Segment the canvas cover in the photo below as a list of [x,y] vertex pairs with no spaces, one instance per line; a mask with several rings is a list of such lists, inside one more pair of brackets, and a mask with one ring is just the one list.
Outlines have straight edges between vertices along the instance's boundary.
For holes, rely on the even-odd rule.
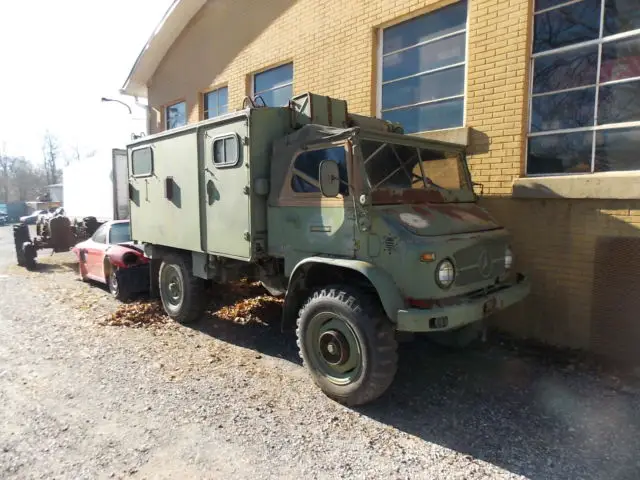
[[357,128],[339,128],[313,124],[308,124],[296,131],[274,142],[272,154],[272,163],[270,185],[269,204],[274,206],[279,196],[284,184],[284,180],[296,152],[318,145],[347,140],[355,135],[359,129]]

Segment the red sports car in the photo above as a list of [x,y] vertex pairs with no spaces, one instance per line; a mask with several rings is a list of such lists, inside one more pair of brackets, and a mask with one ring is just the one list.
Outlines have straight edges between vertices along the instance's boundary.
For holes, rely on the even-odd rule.
[[78,259],[80,275],[83,281],[92,280],[108,285],[111,294],[120,301],[124,301],[130,298],[132,294],[149,291],[149,259],[145,257],[141,249],[132,243],[130,232],[130,225],[128,220],[120,220],[103,223],[88,240],[78,243],[72,249]]

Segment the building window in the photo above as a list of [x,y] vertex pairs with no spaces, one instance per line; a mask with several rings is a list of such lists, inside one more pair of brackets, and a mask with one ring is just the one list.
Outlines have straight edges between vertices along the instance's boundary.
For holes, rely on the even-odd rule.
[[443,129],[464,126],[464,106],[466,45],[467,1],[464,0],[433,12],[381,30],[380,46],[378,98],[379,116],[386,120],[402,123],[406,133]]
[[347,197],[349,193],[348,188],[347,161],[346,152],[343,146],[328,148],[304,152],[299,155],[294,162],[291,186],[293,191],[299,193],[319,193],[319,171],[320,163],[324,160],[333,160],[338,164],[341,182],[340,189],[340,194]]
[[639,0],[580,0],[566,1],[559,4],[557,0],[536,0],[532,52],[532,66],[531,98],[527,158],[527,174],[536,175],[640,170],[640,160],[637,154],[640,148],[640,22]]
[[238,163],[239,159],[240,143],[239,136],[235,134],[230,134],[215,139],[213,143],[213,163],[218,168],[230,167],[234,166]]
[[222,87],[215,90],[208,92],[203,95],[203,103],[204,119],[208,119],[227,113],[228,109],[228,87]]
[[261,96],[267,106],[286,106],[293,94],[293,62],[258,73],[253,75],[253,97]]
[[186,104],[184,101],[176,103],[165,108],[165,126],[166,130],[168,130],[186,125]]

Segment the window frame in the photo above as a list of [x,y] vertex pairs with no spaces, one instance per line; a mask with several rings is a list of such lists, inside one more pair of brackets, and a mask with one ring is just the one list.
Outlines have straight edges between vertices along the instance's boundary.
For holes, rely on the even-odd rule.
[[[226,89],[227,93],[227,105],[226,103],[227,111],[223,114],[219,114],[218,116],[224,115],[229,113],[228,104],[229,106],[229,89],[227,84],[222,84],[206,90],[201,93],[201,120],[207,120],[212,119],[217,117],[207,117],[206,100],[207,96],[213,93],[219,92],[221,90]],[[218,111],[220,106],[219,101],[217,105]]]
[[[293,86],[294,82],[295,69],[293,60],[282,63],[270,66],[261,70],[253,72],[251,75],[251,79],[250,83],[251,89],[251,98],[253,99],[263,93],[281,89],[287,87],[291,87],[291,96],[295,95],[294,94]],[[256,77],[262,74],[272,71],[289,65],[291,65],[291,81],[283,85],[278,86],[256,92]]]
[[[185,126],[188,125],[187,103],[185,99],[181,99],[170,103],[163,106],[163,123],[164,131],[176,130]],[[168,109],[179,104],[184,104],[185,113],[184,117],[184,124],[173,128],[168,128],[168,122],[169,118],[168,113]]]
[[[606,7],[607,0],[600,0],[599,29],[598,38],[536,53],[533,52],[535,41],[535,20],[537,15],[580,3],[585,0],[567,0],[547,8],[535,11],[535,0],[532,1],[532,18],[530,25],[528,96],[528,114],[524,146],[524,177],[529,178],[601,175],[615,173],[640,173],[640,164],[637,170],[616,170],[599,172],[595,171],[595,165],[597,142],[596,136],[598,131],[640,127],[640,120],[636,121],[598,125],[599,95],[599,87],[634,82],[640,82],[640,76],[615,80],[600,82],[603,46],[623,40],[637,38],[640,42],[640,28],[603,37],[604,31]],[[597,65],[595,75],[595,83],[586,86],[572,87],[534,95],[538,97],[567,92],[578,91],[583,91],[589,88],[595,88],[595,96],[593,108],[594,118],[592,126],[531,132],[533,112],[535,62],[537,58],[573,51],[597,45]],[[538,137],[585,132],[592,132],[592,139],[590,163],[590,172],[537,173],[533,174],[528,174],[529,156],[529,139]]]
[[[383,85],[418,76],[428,73],[436,73],[464,65],[463,91],[462,95],[441,98],[388,109],[390,111],[431,104],[461,98],[463,102],[462,125],[432,130],[420,130],[410,134],[415,135],[428,132],[432,132],[453,130],[466,127],[467,121],[469,50],[470,4],[471,0],[457,0],[419,13],[408,18],[402,18],[392,23],[386,24],[377,28],[376,71],[376,103],[374,115],[382,120],[382,93]],[[383,57],[389,55],[419,47],[461,34],[465,34],[465,50],[464,61],[429,70],[418,72],[414,74],[389,81],[383,83]],[[466,1],[467,9],[464,29],[449,33],[406,47],[384,54],[384,31],[389,28],[397,26],[415,19],[437,13],[439,10]]]
[[355,144],[350,140],[342,140],[334,142],[324,142],[305,149],[298,149],[291,158],[277,202],[278,206],[331,206],[342,207],[352,204],[353,201],[339,193],[336,197],[327,197],[323,196],[321,191],[317,192],[298,192],[294,191],[291,184],[293,178],[295,161],[302,153],[330,148],[341,147],[345,149],[347,168],[347,176],[350,187],[357,189],[362,187],[362,175],[354,166],[353,158],[354,154],[353,149]]
[[[101,224],[91,237],[92,242],[103,245],[108,245],[109,234],[110,230],[110,225],[105,224]],[[100,233],[102,233],[101,230],[105,231],[104,242],[102,242],[96,241],[96,236]]]
[[[211,143],[211,158],[213,166],[217,169],[221,169],[230,168],[236,167],[240,162],[241,156],[241,150],[243,143],[239,134],[235,132],[226,133],[214,136]],[[215,143],[218,141],[223,141],[224,146],[224,140],[228,138],[233,138],[236,140],[237,148],[237,155],[234,163],[224,162],[226,163],[219,164],[215,162]],[[225,161],[226,159],[226,149],[225,147]]]
[[[154,160],[154,147],[151,145],[146,145],[144,146],[138,147],[131,150],[131,176],[134,178],[146,178],[154,176],[154,169],[155,165]],[[149,173],[141,174],[133,174],[134,169],[133,166],[134,160],[134,156],[135,152],[147,149],[149,150],[151,155],[151,168]]]
[[[295,165],[300,156],[307,153],[336,148],[342,148],[345,154],[345,164],[347,175],[347,187],[349,194],[345,196],[341,192],[334,198],[342,199],[347,198],[351,195],[350,186],[354,184],[351,180],[349,149],[348,144],[343,142],[339,142],[334,144],[325,144],[321,146],[314,145],[306,149],[296,151],[292,159],[287,182],[291,194],[297,197],[308,198],[314,198],[318,196],[322,198],[329,198],[324,196],[320,187],[319,179],[315,180],[311,178],[304,172],[296,168]],[[292,183],[295,176],[299,177],[303,180],[318,188],[318,192],[301,192],[294,190]]]

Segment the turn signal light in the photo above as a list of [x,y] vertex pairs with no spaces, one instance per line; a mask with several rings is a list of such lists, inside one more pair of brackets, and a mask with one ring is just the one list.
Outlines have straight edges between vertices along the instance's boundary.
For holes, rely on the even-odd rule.
[[423,262],[431,262],[435,261],[436,257],[435,253],[429,252],[428,253],[424,253],[420,255],[420,261]]

